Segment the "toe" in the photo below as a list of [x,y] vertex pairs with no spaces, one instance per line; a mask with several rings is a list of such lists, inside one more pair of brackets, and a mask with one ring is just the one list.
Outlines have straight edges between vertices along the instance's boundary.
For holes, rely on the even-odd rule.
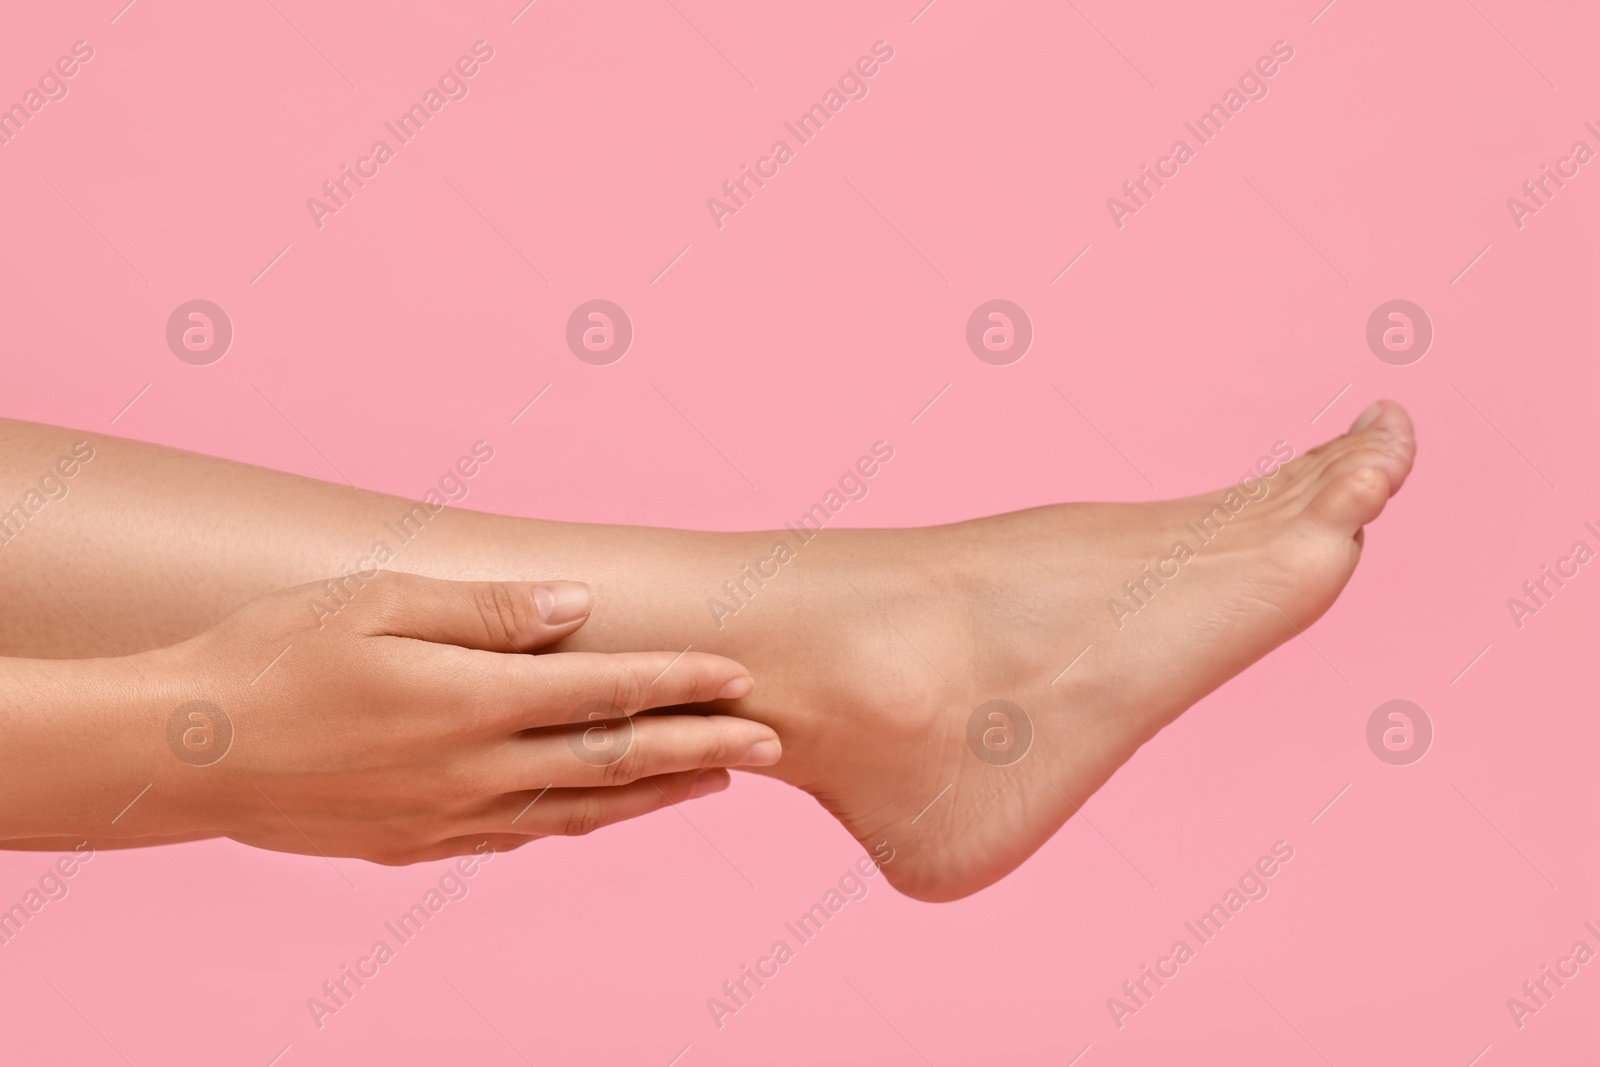
[[1367,467],[1376,467],[1387,477],[1391,494],[1401,488],[1411,470],[1415,453],[1414,433],[1410,418],[1400,405],[1390,400],[1380,400],[1371,405],[1355,421],[1348,432],[1313,449],[1290,467],[1300,466],[1299,477],[1290,481],[1297,498],[1306,499],[1320,492],[1336,477]]
[[1324,488],[1333,476],[1368,466],[1377,466],[1389,479],[1391,492],[1398,490],[1410,472],[1415,454],[1414,432],[1409,416],[1398,403],[1386,399],[1375,402],[1358,416],[1349,431],[1313,448],[1284,467],[1279,490],[1289,498],[1313,496]]
[[1386,473],[1378,467],[1364,466],[1332,477],[1320,488],[1307,507],[1305,514],[1321,528],[1345,537],[1354,537],[1364,525],[1374,520],[1382,511],[1392,492],[1391,483]]
[[1388,461],[1378,464],[1389,478],[1391,493],[1399,489],[1410,471],[1415,453],[1415,438],[1413,424],[1405,409],[1392,400],[1383,399],[1376,402],[1358,417],[1346,439],[1354,449],[1374,449],[1384,454]]
[[1381,441],[1367,439],[1364,434],[1355,436],[1350,446],[1328,461],[1320,473],[1316,484],[1310,491],[1312,497],[1340,476],[1366,468],[1373,468],[1382,472],[1386,477],[1391,495],[1402,485],[1410,469],[1409,457]]
[[1360,414],[1350,428],[1350,433],[1357,433],[1370,430],[1391,435],[1397,438],[1410,439],[1413,433],[1412,423],[1405,409],[1395,401],[1385,398],[1375,402]]

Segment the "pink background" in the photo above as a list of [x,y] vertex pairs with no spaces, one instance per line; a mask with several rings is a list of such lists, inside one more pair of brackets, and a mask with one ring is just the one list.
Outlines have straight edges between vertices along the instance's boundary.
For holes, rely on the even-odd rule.
[[[478,438],[497,448],[466,505],[526,515],[715,528],[772,527],[803,511],[872,440],[890,439],[897,456],[842,520],[862,526],[929,523],[1063,499],[1141,499],[1222,485],[1282,438],[1303,452],[1385,394],[1410,406],[1422,445],[1414,477],[1372,530],[1358,575],[1323,622],[1199,705],[1145,749],[1019,873],[971,899],[934,907],[899,898],[878,880],[719,1032],[705,1005],[862,853],[806,796],[764,780],[579,841],[554,840],[496,860],[320,1032],[305,1003],[443,872],[290,857],[219,843],[99,856],[0,955],[6,1060],[87,1064],[600,1063],[1009,1063],[1550,1064],[1600,1053],[1600,963],[1591,963],[1519,1031],[1504,1002],[1600,921],[1593,646],[1600,577],[1589,568],[1519,632],[1505,601],[1600,519],[1595,466],[1594,230],[1600,163],[1591,163],[1519,230],[1505,202],[1600,120],[1595,14],[1578,2],[1322,3],[983,5],[958,0],[780,5],[681,0],[369,5],[97,0],[17,8],[0,34],[0,101],[16,99],[80,38],[96,55],[0,154],[5,415],[84,427],[416,496]],[[1120,1031],[1105,1003],[1278,839],[1296,851],[1270,888]],[[895,50],[868,88],[719,231],[704,203],[880,39]],[[344,209],[317,229],[305,203],[480,38],[495,57]],[[1280,39],[1295,57],[1142,211],[1117,228],[1105,204]],[[1427,357],[1403,368],[1378,361],[1363,338],[1372,309],[1395,297],[1420,303],[1437,330]],[[565,348],[566,317],[597,296],[624,306],[638,334],[620,363],[591,367]],[[1026,309],[1037,337],[1020,363],[991,367],[965,347],[967,315],[996,296]],[[1368,714],[1396,697],[1422,705],[1437,733],[1421,763],[1389,767],[1367,750]],[[194,297],[220,303],[237,333],[220,363],[189,366],[165,346],[168,314]],[[0,903],[20,899],[51,857],[0,855]]]

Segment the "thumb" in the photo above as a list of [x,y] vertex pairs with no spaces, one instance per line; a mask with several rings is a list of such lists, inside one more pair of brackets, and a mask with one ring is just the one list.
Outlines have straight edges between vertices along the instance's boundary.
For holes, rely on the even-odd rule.
[[586,584],[569,581],[455,581],[397,572],[382,572],[372,584],[374,612],[365,623],[370,634],[402,637],[493,652],[525,652],[554,643],[577,630],[588,619],[593,597]]

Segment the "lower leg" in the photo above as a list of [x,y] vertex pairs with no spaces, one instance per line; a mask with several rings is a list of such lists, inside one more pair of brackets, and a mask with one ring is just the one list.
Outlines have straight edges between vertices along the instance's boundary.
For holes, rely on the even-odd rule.
[[[0,514],[0,593],[11,610],[0,615],[0,656],[98,657],[164,646],[198,634],[252,598],[315,579],[335,581],[307,612],[336,611],[341,599],[359,595],[362,572],[380,568],[462,580],[560,575],[589,583],[598,601],[592,620],[564,649],[736,647],[706,604],[714,596],[736,607],[723,583],[743,581],[745,598],[761,588],[743,567],[771,554],[773,534],[720,534],[634,527],[587,525],[508,517],[431,505],[156,446],[41,425],[0,420],[0,484],[35,485],[52,473],[48,487],[29,491],[39,510]],[[72,456],[73,476],[61,477],[55,465]]]
[[[795,534],[715,534],[541,522],[458,511],[419,512],[412,502],[133,443],[94,439],[95,457],[71,483],[72,504],[49,508],[2,549],[14,565],[0,570],[0,595],[19,609],[0,621],[0,648],[12,655],[102,655],[164,645],[195,634],[257,594],[374,565],[447,578],[567,578],[589,582],[597,597],[593,617],[564,647],[599,651],[686,647],[725,654],[747,666],[758,685],[738,710],[777,729],[786,754],[772,773],[815,794],[870,851],[887,842],[897,858],[884,871],[900,889],[931,900],[977,890],[1022,862],[1146,739],[1200,697],[1318,618],[1342,588],[1359,557],[1360,531],[1406,477],[1413,450],[1409,420],[1389,404],[1363,426],[1252,486],[1150,505],[1065,505],[926,530],[828,531],[801,545]],[[4,423],[0,447],[15,484],[79,438],[68,431]],[[1032,749],[1019,761],[974,739],[1018,739],[1026,728]],[[359,579],[346,579],[314,611],[336,609],[341,595],[359,596]]]

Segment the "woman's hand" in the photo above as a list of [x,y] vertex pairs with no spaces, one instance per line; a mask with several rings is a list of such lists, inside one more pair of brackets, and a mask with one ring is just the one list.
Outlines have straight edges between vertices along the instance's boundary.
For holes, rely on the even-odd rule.
[[[753,688],[746,670],[727,658],[690,651],[526,654],[575,632],[588,617],[590,594],[580,583],[454,582],[385,571],[360,585],[345,579],[346,600],[332,613],[322,586],[303,586],[257,599],[192,641],[103,665],[140,693],[138,714],[119,713],[98,758],[124,762],[112,776],[129,798],[143,779],[151,785],[105,832],[115,838],[225,836],[262,848],[400,864],[472,852],[482,841],[501,851],[549,834],[579,834],[728,786],[726,767],[771,765],[781,752],[772,729],[729,715],[688,713],[635,716],[641,711],[740,698]],[[93,827],[52,827],[11,837],[64,833],[104,840]]]

